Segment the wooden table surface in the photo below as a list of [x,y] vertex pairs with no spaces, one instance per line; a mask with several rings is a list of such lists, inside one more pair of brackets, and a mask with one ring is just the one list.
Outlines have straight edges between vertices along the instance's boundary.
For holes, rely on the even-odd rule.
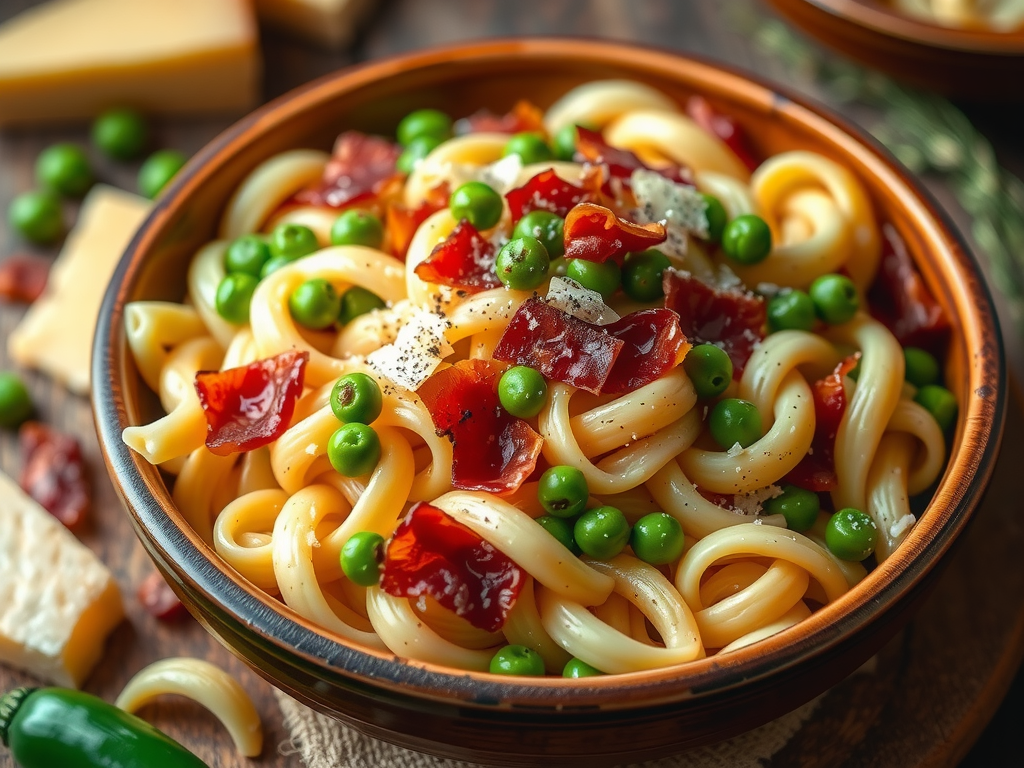
[[[497,0],[380,0],[353,49],[342,53],[315,52],[270,30],[264,35],[265,97],[274,97],[308,80],[349,63],[441,43],[486,36],[552,34],[588,35],[631,41],[705,55],[785,81],[785,70],[756,52],[748,39],[731,23],[737,12],[751,11],[753,0],[590,0],[520,0],[514,4]],[[88,402],[51,385],[46,378],[29,372],[27,376],[42,420],[81,436],[94,486],[95,525],[81,536],[115,572],[125,597],[129,620],[115,632],[104,660],[86,688],[111,700],[131,675],[147,663],[171,655],[204,656],[238,675],[262,711],[268,739],[262,758],[252,762],[235,756],[224,730],[190,703],[173,701],[148,707],[146,717],[186,744],[213,767],[300,765],[287,740],[270,687],[221,647],[191,618],[175,625],[160,625],[143,612],[134,599],[135,588],[153,569],[134,536],[108,482],[97,450]],[[85,126],[70,127],[0,132],[0,212],[16,194],[31,187],[33,162],[41,148],[60,140],[86,141]],[[1024,681],[1018,677],[994,721],[962,766],[1012,765],[1024,705]],[[1002,162],[1020,174],[1024,169],[1024,145],[1020,115],[990,108],[969,108],[969,114],[995,143]],[[156,127],[157,144],[193,153],[232,121],[229,116],[221,119],[161,121]],[[986,682],[989,706],[975,712],[971,729],[977,729],[1001,696],[1020,659],[1015,650],[1007,651],[999,680]],[[137,165],[114,165],[96,158],[100,179],[133,191]],[[0,437],[0,468],[15,475],[20,464],[15,437],[3,433]],[[32,251],[10,233],[4,216],[0,220],[0,259],[16,252]],[[23,312],[19,307],[0,306],[0,340],[5,338]],[[942,185],[931,181],[930,186],[962,227],[965,218]],[[34,4],[33,0],[0,0],[0,22]],[[0,690],[31,682],[28,677],[0,667]],[[772,765],[808,764],[791,751]],[[877,756],[848,764],[894,765],[898,763]],[[828,743],[828,733],[806,736],[807,746]],[[0,344],[0,371],[12,366]],[[0,768],[13,765],[9,755],[2,754]]]

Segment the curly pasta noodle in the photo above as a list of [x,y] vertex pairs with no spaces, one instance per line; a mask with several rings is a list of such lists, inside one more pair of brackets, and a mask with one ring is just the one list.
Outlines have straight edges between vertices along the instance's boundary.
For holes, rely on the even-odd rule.
[[[242,577],[343,641],[421,662],[486,672],[497,647],[509,642],[535,650],[548,673],[558,674],[572,656],[606,673],[625,673],[674,665],[735,650],[793,625],[864,579],[866,566],[837,558],[825,543],[827,511],[804,534],[787,529],[787,518],[762,508],[813,448],[818,423],[813,387],[854,351],[861,354],[859,377],[840,381],[848,402],[835,438],[833,508],[854,507],[870,515],[880,532],[873,559],[881,563],[911,533],[914,520],[910,499],[930,487],[944,468],[944,433],[904,381],[904,351],[887,328],[864,312],[822,333],[794,330],[774,332],[759,343],[726,395],[748,400],[762,417],[762,436],[746,447],[719,448],[708,436],[707,408],[682,364],[626,394],[596,396],[552,379],[539,414],[528,421],[541,437],[544,462],[578,468],[588,482],[589,506],[614,505],[631,521],[662,510],[681,524],[686,550],[676,561],[655,567],[628,549],[606,560],[577,557],[535,520],[544,513],[533,477],[505,496],[453,486],[454,448],[418,392],[386,379],[367,357],[400,341],[402,329],[429,316],[439,323],[437,371],[469,359],[488,360],[523,302],[548,293],[548,279],[533,292],[494,288],[470,292],[424,281],[415,271],[459,224],[447,207],[421,221],[404,257],[374,247],[329,244],[336,210],[316,205],[280,206],[298,190],[317,183],[329,158],[321,151],[293,150],[269,159],[252,171],[226,206],[218,238],[197,250],[188,269],[186,303],[136,302],[126,309],[126,335],[142,379],[158,394],[166,416],[124,431],[126,444],[176,477],[172,496],[187,522]],[[751,173],[724,142],[684,115],[675,102],[647,85],[620,80],[588,83],[563,96],[544,116],[548,133],[577,123],[603,130],[603,139],[655,166],[686,164],[700,190],[718,197],[730,217],[762,215],[773,232],[774,249],[759,265],[731,266],[745,284],[804,289],[819,275],[845,270],[862,293],[872,283],[881,257],[879,231],[869,200],[854,174],[821,155],[797,150],[769,158]],[[423,593],[412,599],[350,582],[339,563],[342,549],[355,533],[373,532],[388,540],[416,502],[427,502],[516,564],[522,573],[520,591],[500,629],[480,629]],[[206,447],[207,423],[193,384],[197,371],[233,369],[292,350],[307,352],[304,390],[285,429],[270,445],[248,452],[217,456]],[[437,188],[483,178],[503,193],[549,168],[566,181],[579,182],[589,170],[577,162],[523,163],[503,156],[507,134],[473,133],[443,142],[415,167],[396,194],[398,202],[414,210]],[[265,276],[254,290],[246,324],[231,324],[217,313],[217,290],[225,276],[224,254],[232,239],[287,223],[309,226],[320,249]],[[372,423],[382,450],[374,470],[361,477],[344,477],[332,468],[328,445],[339,423],[329,403],[334,382],[351,373],[369,374],[382,386],[382,412]],[[328,330],[310,331],[292,318],[288,297],[310,279],[326,280],[340,294],[355,286],[373,293],[387,305]],[[685,257],[671,257],[712,283],[728,273],[717,249],[690,237]],[[513,221],[508,207],[485,238],[508,238]],[[651,305],[616,295],[608,302],[620,315]]]

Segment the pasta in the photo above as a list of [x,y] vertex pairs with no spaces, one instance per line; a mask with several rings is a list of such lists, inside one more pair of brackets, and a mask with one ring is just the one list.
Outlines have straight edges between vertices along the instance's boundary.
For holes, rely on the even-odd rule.
[[868,312],[867,295],[885,288],[886,259],[909,261],[893,230],[879,225],[858,178],[830,158],[796,150],[755,162],[737,127],[702,100],[683,106],[648,86],[626,80],[580,85],[543,113],[523,102],[505,117],[479,113],[456,124],[432,109],[413,113],[397,129],[402,146],[354,132],[342,133],[333,155],[297,149],[266,160],[243,181],[226,207],[218,238],[198,250],[190,265],[185,303],[136,302],[126,310],[126,332],[140,375],[159,396],[166,416],[125,430],[124,442],[173,477],[173,496],[185,519],[240,576],[334,636],[362,647],[444,667],[515,674],[619,674],[676,665],[741,648],[785,629],[846,592],[895,551],[914,528],[917,500],[942,473],[956,401],[938,382],[945,319],[920,283],[914,293],[930,322],[911,328]]

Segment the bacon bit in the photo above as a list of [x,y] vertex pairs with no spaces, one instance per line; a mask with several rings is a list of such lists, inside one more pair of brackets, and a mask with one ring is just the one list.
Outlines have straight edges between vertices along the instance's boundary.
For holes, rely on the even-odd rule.
[[713,343],[721,347],[729,356],[733,364],[733,378],[738,381],[755,345],[763,339],[766,311],[763,299],[748,291],[731,288],[716,289],[699,280],[688,273],[666,268],[663,277],[666,307],[679,314],[682,331],[693,344]]
[[385,217],[390,251],[398,258],[404,260],[412,240],[418,228],[429,216],[447,206],[451,191],[446,181],[428,190],[424,201],[416,209],[411,209],[396,201],[387,206]]
[[367,135],[357,131],[347,131],[339,136],[335,143],[332,158],[326,165],[321,182],[314,188],[298,191],[289,202],[293,204],[324,206],[340,208],[378,196],[393,178],[401,175],[396,169],[396,162],[402,150],[400,146],[380,137]]
[[945,345],[950,327],[950,323],[943,310],[931,294],[910,257],[905,244],[893,226],[887,224],[882,227],[884,242],[883,251],[878,273],[869,293],[869,302],[873,316],[888,327],[903,346],[918,346],[937,352]]
[[499,116],[485,109],[478,111],[472,115],[457,122],[454,131],[459,135],[484,132],[506,133],[511,134],[522,132],[544,132],[543,123],[543,112],[537,107],[527,100],[519,100],[509,113]]
[[467,360],[432,375],[418,390],[431,415],[438,434],[447,436],[453,444],[452,484],[457,489],[486,491],[499,494],[515,492],[533,472],[543,441],[527,422],[510,414],[501,407],[497,393],[497,384],[504,367],[493,361]]
[[[537,174],[521,187],[510,190],[505,196],[508,201],[513,226],[526,214],[536,210],[548,211],[562,217],[566,216],[573,207],[582,202],[592,202],[598,195],[599,187],[588,189],[576,185],[562,179],[551,168]],[[585,178],[597,179],[592,173]]]
[[272,443],[286,430],[290,422],[296,400],[302,392],[305,368],[310,353],[291,350],[268,359],[256,361],[248,365],[219,372],[200,372],[196,374],[195,387],[208,424],[206,446],[214,454],[223,456],[237,452],[250,451]]
[[39,422],[30,421],[23,424],[19,431],[19,447],[25,461],[18,482],[23,490],[68,528],[73,531],[79,530],[85,522],[90,506],[90,490],[80,446],[76,439]]
[[136,595],[138,601],[150,615],[163,622],[173,622],[189,615],[184,606],[160,573],[152,573],[140,586]]
[[382,571],[381,588],[391,596],[413,598],[426,594],[477,628],[491,632],[500,630],[517,599],[524,582],[522,569],[502,552],[468,528],[428,503],[420,502],[413,507],[399,526],[387,547]]
[[10,302],[32,303],[40,296],[45,288],[52,262],[42,257],[16,253],[0,263],[0,298]]
[[692,184],[693,180],[690,169],[673,164],[657,168],[652,168],[644,163],[631,151],[613,147],[606,142],[600,132],[577,126],[578,139],[575,152],[579,158],[593,165],[604,165],[608,167],[609,174],[627,186],[633,171],[639,168],[654,171],[676,183]]
[[815,430],[811,451],[786,477],[787,482],[815,492],[824,492],[834,490],[838,484],[834,463],[835,439],[847,405],[846,396],[842,378],[856,366],[861,353],[857,353],[842,360],[832,373],[816,382],[812,388],[815,410]]
[[590,203],[581,203],[570,210],[565,221],[564,233],[565,255],[567,259],[579,258],[594,262],[604,262],[610,259],[621,261],[627,253],[642,251],[664,242],[666,238],[666,228],[660,223],[640,225],[621,218],[608,208]]
[[463,289],[472,293],[502,286],[495,269],[496,250],[493,244],[482,236],[468,221],[462,220],[444,241],[435,246],[430,255],[415,268],[415,274],[424,281]]
[[686,108],[688,116],[702,128],[723,141],[750,171],[754,171],[759,165],[754,153],[750,148],[747,135],[739,125],[730,117],[716,111],[704,97],[695,94],[688,100]]
[[648,309],[634,312],[608,325],[603,326],[603,330],[623,341],[624,345],[601,389],[601,394],[619,394],[633,391],[654,381],[681,363],[691,346],[680,328],[678,315],[670,309]]

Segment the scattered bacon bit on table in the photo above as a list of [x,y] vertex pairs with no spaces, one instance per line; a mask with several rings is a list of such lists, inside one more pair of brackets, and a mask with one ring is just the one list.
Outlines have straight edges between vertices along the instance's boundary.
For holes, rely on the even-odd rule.
[[167,622],[179,620],[189,614],[184,606],[160,573],[152,573],[140,586],[136,595],[137,599],[149,614],[158,620]]
[[506,115],[498,115],[485,109],[481,110],[466,118],[459,120],[455,125],[455,132],[459,135],[483,132],[508,133],[512,134],[522,132],[543,132],[543,112],[528,100],[519,100]]
[[815,411],[815,431],[811,450],[785,478],[787,482],[815,492],[824,492],[834,490],[838,484],[834,461],[835,441],[847,404],[842,378],[856,366],[860,353],[842,360],[832,373],[814,383],[812,389]]
[[23,490],[68,528],[73,531],[80,529],[85,522],[90,506],[90,490],[80,446],[75,438],[39,422],[30,421],[23,424],[19,431],[19,447],[25,461],[18,481]]
[[602,326],[603,330],[625,343],[601,389],[601,394],[620,394],[634,391],[656,380],[681,363],[690,347],[680,327],[678,314],[668,309],[647,309],[631,313],[608,325]]
[[309,352],[292,350],[248,365],[219,372],[201,372],[196,375],[195,385],[208,425],[206,445],[212,453],[223,456],[231,453],[255,450],[276,440],[288,428],[296,400],[302,394],[305,366],[309,358]]
[[687,115],[702,128],[722,140],[749,170],[753,171],[758,167],[759,163],[750,147],[747,135],[734,119],[724,114],[717,112],[703,96],[693,95],[687,102],[686,109]]
[[25,303],[32,303],[41,295],[46,285],[52,261],[43,257],[24,254],[14,254],[0,263],[0,298],[10,302]]
[[434,374],[417,390],[430,412],[438,434],[447,436],[453,444],[452,484],[457,489],[487,491],[498,494],[515,492],[533,472],[544,441],[526,421],[510,414],[501,407],[497,392],[497,384],[505,367],[493,361],[465,360]]
[[322,180],[316,187],[298,191],[287,204],[314,205],[341,208],[374,198],[379,195],[391,180],[402,175],[396,168],[396,162],[402,150],[399,145],[380,137],[364,134],[358,131],[347,131],[338,136],[334,146],[332,157],[325,167]]
[[496,250],[493,244],[482,236],[468,221],[463,220],[455,227],[447,238],[433,249],[430,255],[415,268],[416,275],[425,281],[463,289],[472,293],[502,286],[495,270]]
[[766,311],[763,299],[742,288],[714,288],[685,272],[666,268],[663,277],[665,306],[679,314],[682,331],[693,344],[713,343],[721,347],[729,356],[733,364],[733,379],[739,379],[755,345],[764,338]]
[[422,203],[417,208],[409,208],[398,202],[389,203],[385,212],[385,226],[391,251],[397,258],[404,260],[416,231],[429,216],[447,206],[451,191],[446,181],[428,190]]
[[566,217],[564,231],[565,257],[569,259],[582,259],[594,262],[604,262],[610,259],[621,262],[627,253],[646,250],[664,242],[666,238],[666,227],[658,222],[640,225],[619,217],[609,208],[591,203],[581,203],[571,209]]
[[416,504],[398,527],[386,550],[381,581],[381,588],[390,595],[411,598],[426,594],[477,628],[492,632],[501,629],[518,596],[524,582],[523,572],[518,565],[471,530],[432,505],[422,502]]
[[675,182],[692,185],[693,179],[690,169],[674,164],[653,168],[645,164],[632,151],[613,147],[606,142],[600,132],[577,126],[577,136],[576,155],[591,165],[606,165],[610,176],[627,185],[632,172],[637,169],[651,170]]
[[561,178],[551,168],[535,175],[522,186],[511,190],[506,195],[514,226],[527,213],[537,210],[548,211],[564,218],[573,207],[582,202],[591,202],[597,197],[600,185],[594,186],[593,181],[599,181],[599,175],[587,174],[584,179],[585,185],[589,179],[591,188],[578,186]]

